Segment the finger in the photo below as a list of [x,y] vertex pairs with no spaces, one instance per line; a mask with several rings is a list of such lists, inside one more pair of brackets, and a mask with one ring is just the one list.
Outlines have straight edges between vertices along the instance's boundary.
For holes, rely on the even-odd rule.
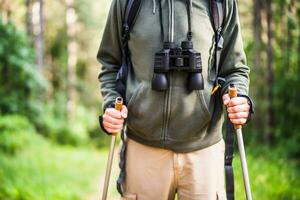
[[122,119],[117,119],[110,116],[106,114],[104,114],[103,117],[103,122],[106,121],[107,122],[115,125],[119,125],[124,123],[124,119],[120,118]]
[[234,106],[238,105],[247,104],[247,99],[243,97],[237,97],[230,99],[230,102],[229,100],[228,106]]
[[120,131],[121,130],[111,129],[109,128],[105,130],[108,130],[106,131],[114,135],[118,134]]
[[103,121],[103,124],[105,128],[116,129],[122,129],[123,128],[123,124],[119,124],[119,125],[112,124],[106,121]]
[[114,118],[122,118],[120,111],[119,111],[114,108],[107,108],[107,111],[106,109],[105,113]]
[[244,125],[246,123],[247,119],[243,118],[239,119],[230,119],[230,120],[233,124],[240,125]]
[[127,118],[128,114],[128,110],[126,106],[124,105],[123,104],[121,112],[121,116],[124,118]]
[[232,107],[228,107],[227,109],[228,113],[232,113],[245,112],[249,112],[250,106],[247,104],[243,104],[241,105],[234,106]]
[[228,115],[230,119],[237,119],[244,118],[248,118],[249,112],[240,112],[236,113],[229,113]]
[[230,98],[228,94],[224,94],[226,95],[223,95],[222,99],[223,97],[223,103],[225,106],[229,103],[230,99]]

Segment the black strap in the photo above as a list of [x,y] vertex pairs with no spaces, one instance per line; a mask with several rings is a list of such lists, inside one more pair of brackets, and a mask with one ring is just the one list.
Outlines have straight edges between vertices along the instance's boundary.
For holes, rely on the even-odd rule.
[[[226,188],[227,200],[234,200],[234,176],[232,164],[233,159],[234,147],[234,140],[235,130],[233,125],[227,117],[226,122],[226,133],[225,144],[226,142],[225,151],[225,168],[226,184]],[[211,4],[210,8],[211,8],[213,26],[215,33],[215,41],[216,45],[215,50],[215,74],[219,75],[220,65],[220,59],[224,41],[222,34],[222,27],[224,20],[225,16],[223,0],[210,0]]]
[[141,0],[127,0],[127,1],[123,18],[123,28],[122,32],[123,36],[122,40],[123,46],[127,46],[128,41],[130,32],[132,29],[137,17],[140,10],[141,4]]
[[123,57],[125,56],[125,57],[129,55],[128,44],[129,36],[137,17],[137,16],[139,13],[141,5],[141,0],[127,0],[124,14],[123,19],[122,36],[123,54],[124,52]]
[[191,17],[191,12],[192,4],[191,0],[186,0],[187,11],[188,21],[188,30],[187,37],[188,41],[192,41],[192,26],[191,22],[192,24],[191,20],[192,22]]
[[159,7],[160,21],[161,35],[162,42],[164,42],[164,30],[163,21],[162,6],[162,0],[159,0]]
[[124,193],[124,191],[123,184],[126,177],[126,168],[125,170],[126,164],[126,153],[127,145],[125,140],[126,130],[127,132],[127,127],[125,127],[122,129],[121,136],[122,145],[120,153],[120,159],[119,164],[120,172],[117,181],[117,190],[122,197]]
[[140,9],[142,0],[127,0],[126,4],[123,18],[122,33],[122,64],[116,78],[116,89],[121,96],[122,96],[124,100],[124,104],[126,105],[125,98],[126,100],[126,85],[128,73],[131,66],[130,56],[130,52],[128,48],[128,44],[130,32],[134,24],[138,14],[139,14]]
[[224,41],[222,34],[222,27],[225,16],[223,0],[212,0],[210,1],[211,5],[210,6],[212,19],[214,31],[215,31],[215,45],[216,43],[215,52],[215,74],[219,74],[221,51],[223,49],[223,45]]
[[[126,84],[129,70],[131,66],[130,54],[128,46],[128,42],[130,38],[129,36],[140,10],[142,0],[127,0],[124,14],[123,18],[122,37],[122,65],[119,70],[116,79],[117,83],[116,86],[116,90],[120,93],[124,100],[125,106],[126,104],[125,100],[126,98]],[[125,144],[125,132],[126,128],[123,128],[121,135],[122,143],[122,147],[120,155],[120,160],[119,164],[120,172],[117,182],[117,189],[121,196],[123,196],[123,183],[125,179],[126,175],[125,168],[126,142]]]
[[223,27],[222,26],[224,18],[224,10],[223,1],[225,0],[211,0],[211,9],[213,21],[213,25],[215,32],[216,32]]
[[140,10],[141,0],[128,0],[126,9],[124,15],[125,13],[124,20],[124,24],[126,24],[129,28],[129,30],[131,30],[134,24],[138,14]]
[[227,200],[234,200],[234,176],[232,163],[234,155],[234,139],[235,131],[234,126],[230,121],[228,117],[226,119],[226,129],[225,148],[225,166],[226,184],[226,188]]

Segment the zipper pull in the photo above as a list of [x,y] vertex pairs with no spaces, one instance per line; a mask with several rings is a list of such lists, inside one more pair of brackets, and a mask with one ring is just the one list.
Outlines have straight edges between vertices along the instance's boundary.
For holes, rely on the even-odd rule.
[[211,92],[211,96],[212,95],[222,86],[219,84],[217,84],[213,89]]
[[226,81],[226,79],[221,77],[217,77],[216,82],[216,84],[214,88],[212,89],[211,94],[212,95],[213,95],[221,88],[222,88]]

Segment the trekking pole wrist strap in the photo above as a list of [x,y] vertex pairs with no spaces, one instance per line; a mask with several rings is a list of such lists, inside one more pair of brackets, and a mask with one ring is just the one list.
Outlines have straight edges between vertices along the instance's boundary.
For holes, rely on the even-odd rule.
[[[99,118],[99,124],[101,129],[108,135],[113,135],[111,133],[107,132],[108,131],[104,128],[103,121],[103,115],[100,115]],[[110,104],[104,108],[103,114],[104,112],[105,114],[105,110],[108,108],[113,108],[116,106],[114,105],[116,104],[112,103]]]

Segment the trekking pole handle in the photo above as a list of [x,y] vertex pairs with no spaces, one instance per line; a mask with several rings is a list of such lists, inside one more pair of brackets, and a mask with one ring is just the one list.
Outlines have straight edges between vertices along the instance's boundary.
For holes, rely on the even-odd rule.
[[[237,97],[237,88],[233,85],[235,84],[230,84],[228,91],[230,99],[231,98]],[[242,125],[238,125],[234,124],[235,129],[241,129],[242,127]]]
[[121,111],[123,104],[123,98],[121,97],[117,97],[115,101],[115,108],[116,110]]

